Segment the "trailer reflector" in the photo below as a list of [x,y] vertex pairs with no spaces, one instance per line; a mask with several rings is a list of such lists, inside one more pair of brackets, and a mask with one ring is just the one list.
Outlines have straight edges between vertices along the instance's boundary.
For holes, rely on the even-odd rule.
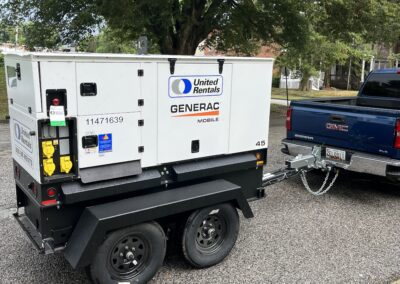
[[50,206],[55,205],[57,204],[57,200],[55,199],[49,199],[51,200],[46,200],[41,202],[41,205],[46,206]]
[[264,165],[264,161],[262,153],[258,152],[257,154],[256,152],[256,157],[257,163],[256,161],[257,166],[261,166]]

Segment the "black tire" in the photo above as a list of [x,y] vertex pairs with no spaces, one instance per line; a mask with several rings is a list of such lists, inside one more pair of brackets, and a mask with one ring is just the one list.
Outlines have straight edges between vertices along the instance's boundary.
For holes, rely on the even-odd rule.
[[182,240],[182,247],[184,256],[190,264],[198,268],[203,268],[212,266],[222,261],[230,252],[236,242],[239,230],[239,217],[237,211],[232,205],[227,203],[213,206],[195,211],[188,217],[184,230]]
[[105,284],[122,282],[135,283],[147,283],[155,274],[162,265],[166,251],[166,239],[164,231],[158,223],[154,222],[150,222],[137,225],[112,232],[98,249],[90,268],[91,276],[94,283]]

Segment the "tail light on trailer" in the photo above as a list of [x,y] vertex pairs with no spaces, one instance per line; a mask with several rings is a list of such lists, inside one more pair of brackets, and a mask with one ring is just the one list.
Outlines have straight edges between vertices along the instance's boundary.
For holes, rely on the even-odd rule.
[[57,190],[53,187],[51,187],[47,189],[47,196],[51,198],[56,196],[57,192]]
[[54,187],[49,187],[43,191],[43,197],[42,195],[43,200],[41,201],[41,205],[44,206],[53,206],[58,204],[57,197],[57,189]]
[[51,200],[46,200],[41,202],[41,205],[44,206],[53,206],[57,205],[57,200],[55,199],[49,199]]
[[290,131],[291,129],[292,131],[292,109],[290,106],[287,110],[286,123],[286,129]]
[[399,118],[396,122],[395,131],[395,137],[394,144],[394,148],[399,149],[400,149],[400,120]]

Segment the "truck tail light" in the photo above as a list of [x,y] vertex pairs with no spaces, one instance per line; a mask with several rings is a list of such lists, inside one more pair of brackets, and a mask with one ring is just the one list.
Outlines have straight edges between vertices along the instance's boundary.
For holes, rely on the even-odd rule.
[[399,149],[400,149],[400,120],[397,120],[396,122],[395,131],[395,135],[394,148]]
[[292,109],[290,106],[287,110],[286,123],[286,129],[290,131],[291,129],[292,131]]

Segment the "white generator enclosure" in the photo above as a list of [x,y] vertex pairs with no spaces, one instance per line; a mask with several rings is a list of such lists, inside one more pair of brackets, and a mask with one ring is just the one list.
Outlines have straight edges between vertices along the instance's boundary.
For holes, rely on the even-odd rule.
[[7,53],[5,57],[13,158],[36,180],[42,183],[61,178],[81,178],[83,183],[140,174],[142,169],[184,161],[251,151],[267,148],[273,59],[254,58],[174,56],[144,56],[113,54]]

